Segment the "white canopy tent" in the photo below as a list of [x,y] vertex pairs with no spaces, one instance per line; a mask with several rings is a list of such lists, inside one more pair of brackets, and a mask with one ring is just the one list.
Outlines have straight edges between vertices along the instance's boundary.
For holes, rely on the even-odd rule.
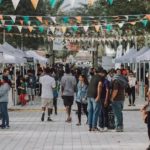
[[149,50],[149,48],[148,47],[144,47],[138,51],[133,55],[130,56],[129,61],[131,63],[136,63],[136,58],[140,56]]
[[34,61],[34,62],[39,61],[39,63],[44,64],[48,63],[48,59],[44,58],[46,57],[41,56],[34,51],[30,50],[31,51],[26,51],[26,57],[28,58],[33,57]]
[[115,62],[118,63],[128,63],[130,59],[130,57],[136,53],[137,52],[136,49],[132,48],[126,53],[126,54],[120,57],[115,59]]
[[149,51],[147,51],[141,55],[136,58],[137,63],[138,62],[143,61],[150,61],[150,49],[147,50]]

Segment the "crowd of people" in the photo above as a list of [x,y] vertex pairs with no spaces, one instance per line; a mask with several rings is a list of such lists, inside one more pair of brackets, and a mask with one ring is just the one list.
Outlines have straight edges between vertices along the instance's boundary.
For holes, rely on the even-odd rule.
[[[17,75],[16,85],[18,97],[18,103],[16,104],[26,105],[27,103],[34,104],[35,99],[35,95],[41,96],[42,110],[41,121],[45,121],[45,113],[47,108],[48,116],[46,121],[53,121],[51,117],[54,107],[54,112],[57,116],[57,99],[59,94],[63,100],[67,115],[66,122],[68,123],[72,122],[72,117],[71,112],[74,101],[76,102],[77,108],[77,113],[78,121],[76,125],[79,126],[82,124],[82,114],[84,113],[87,119],[86,123],[89,127],[89,131],[106,131],[110,128],[109,111],[112,110],[114,117],[114,127],[116,132],[124,132],[123,116],[123,112],[122,114],[126,94],[128,95],[129,101],[129,106],[135,106],[135,95],[137,80],[133,72],[129,69],[120,68],[116,69],[112,69],[108,71],[101,67],[88,69],[70,67],[68,64],[65,66],[57,66],[57,65],[53,68],[48,67],[44,68],[38,67],[37,73],[35,76],[35,71],[30,69],[28,70],[26,75],[23,76],[18,70]],[[11,81],[9,78],[9,69],[4,69],[2,77],[0,84],[0,109],[2,116],[2,120],[1,129],[9,128],[9,118],[7,104],[8,106],[8,93],[12,85]],[[150,138],[150,113],[148,113],[147,121],[148,127],[148,133]],[[149,90],[148,99],[150,102],[150,92]],[[149,102],[148,105],[144,106],[143,110],[149,106]],[[146,112],[150,112],[149,108]]]

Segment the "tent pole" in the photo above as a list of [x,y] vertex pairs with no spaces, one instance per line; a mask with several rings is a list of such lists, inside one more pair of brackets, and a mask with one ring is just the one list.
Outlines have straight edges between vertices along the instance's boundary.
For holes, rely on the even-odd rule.
[[14,81],[15,79],[15,83],[14,96],[14,107],[16,105],[17,95],[16,91],[17,93],[16,85],[16,63],[15,65],[15,77]]

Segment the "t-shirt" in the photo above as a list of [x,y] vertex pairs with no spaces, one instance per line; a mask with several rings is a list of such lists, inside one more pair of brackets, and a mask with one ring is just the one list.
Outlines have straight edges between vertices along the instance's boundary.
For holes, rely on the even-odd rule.
[[125,100],[125,87],[122,85],[121,84],[119,81],[115,80],[113,82],[113,90],[118,90],[118,92],[115,98],[114,97],[114,101],[121,101]]
[[98,84],[101,80],[101,77],[98,75],[94,75],[91,80],[89,84],[87,95],[87,97],[96,98],[97,94],[97,90]]
[[61,82],[61,87],[63,87],[63,96],[74,96],[75,89],[76,85],[76,81],[75,77],[71,74],[66,74],[62,77]]
[[56,84],[54,78],[48,75],[43,75],[45,76],[40,77],[39,81],[42,85],[42,91],[41,98],[44,98],[53,99],[53,88],[57,87],[56,86]]

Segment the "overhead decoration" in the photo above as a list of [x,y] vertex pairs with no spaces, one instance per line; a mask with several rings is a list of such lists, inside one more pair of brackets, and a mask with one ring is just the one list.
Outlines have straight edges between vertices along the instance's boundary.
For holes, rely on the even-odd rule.
[[54,34],[55,30],[55,27],[51,26],[50,29],[53,34]]
[[88,5],[91,6],[93,5],[95,0],[88,0]]
[[99,32],[100,28],[100,25],[95,25],[95,28],[96,32]]
[[38,16],[36,17],[42,24],[43,21],[42,16]]
[[106,29],[109,33],[112,29],[112,25],[111,24],[107,24]]
[[147,26],[148,22],[148,21],[149,20],[145,19],[141,21],[145,28]]
[[12,30],[12,26],[10,25],[8,26],[6,26],[6,30],[9,32]]
[[56,4],[56,0],[49,0],[50,4],[51,7],[54,8]]
[[39,30],[42,34],[44,31],[44,27],[43,26],[39,26]]
[[34,9],[36,9],[38,4],[39,0],[31,0],[32,6],[33,4]]
[[72,26],[73,31],[75,31],[75,33],[78,29],[78,27],[76,26]]
[[21,33],[22,29],[22,26],[17,26],[20,33]]
[[1,4],[3,0],[0,0],[0,4]]
[[113,4],[113,0],[107,0],[108,4],[111,5]]
[[16,16],[12,15],[10,16],[13,22],[15,23],[16,19]]
[[89,26],[83,26],[84,31],[87,32],[89,28]]
[[28,26],[29,31],[32,32],[33,31],[33,27],[32,26]]
[[150,21],[150,14],[149,14],[144,17]]
[[23,20],[20,20],[20,24],[23,25]]
[[67,27],[63,26],[62,28],[62,32],[65,33],[67,29]]
[[3,20],[3,15],[0,15],[0,20]]
[[15,11],[17,7],[20,1],[21,0],[12,0],[12,1],[13,4]]
[[82,19],[82,17],[81,16],[77,16],[76,18],[78,23],[81,23]]
[[128,22],[132,25],[135,25],[137,23],[135,22]]
[[69,23],[69,17],[66,16],[64,17],[63,18],[64,23]]
[[56,17],[51,17],[51,20],[54,21],[52,22],[56,24]]
[[29,18],[29,16],[23,16],[24,21],[27,25],[28,24]]
[[122,23],[118,23],[118,25],[121,29],[123,27],[124,23],[125,22],[120,22]]

